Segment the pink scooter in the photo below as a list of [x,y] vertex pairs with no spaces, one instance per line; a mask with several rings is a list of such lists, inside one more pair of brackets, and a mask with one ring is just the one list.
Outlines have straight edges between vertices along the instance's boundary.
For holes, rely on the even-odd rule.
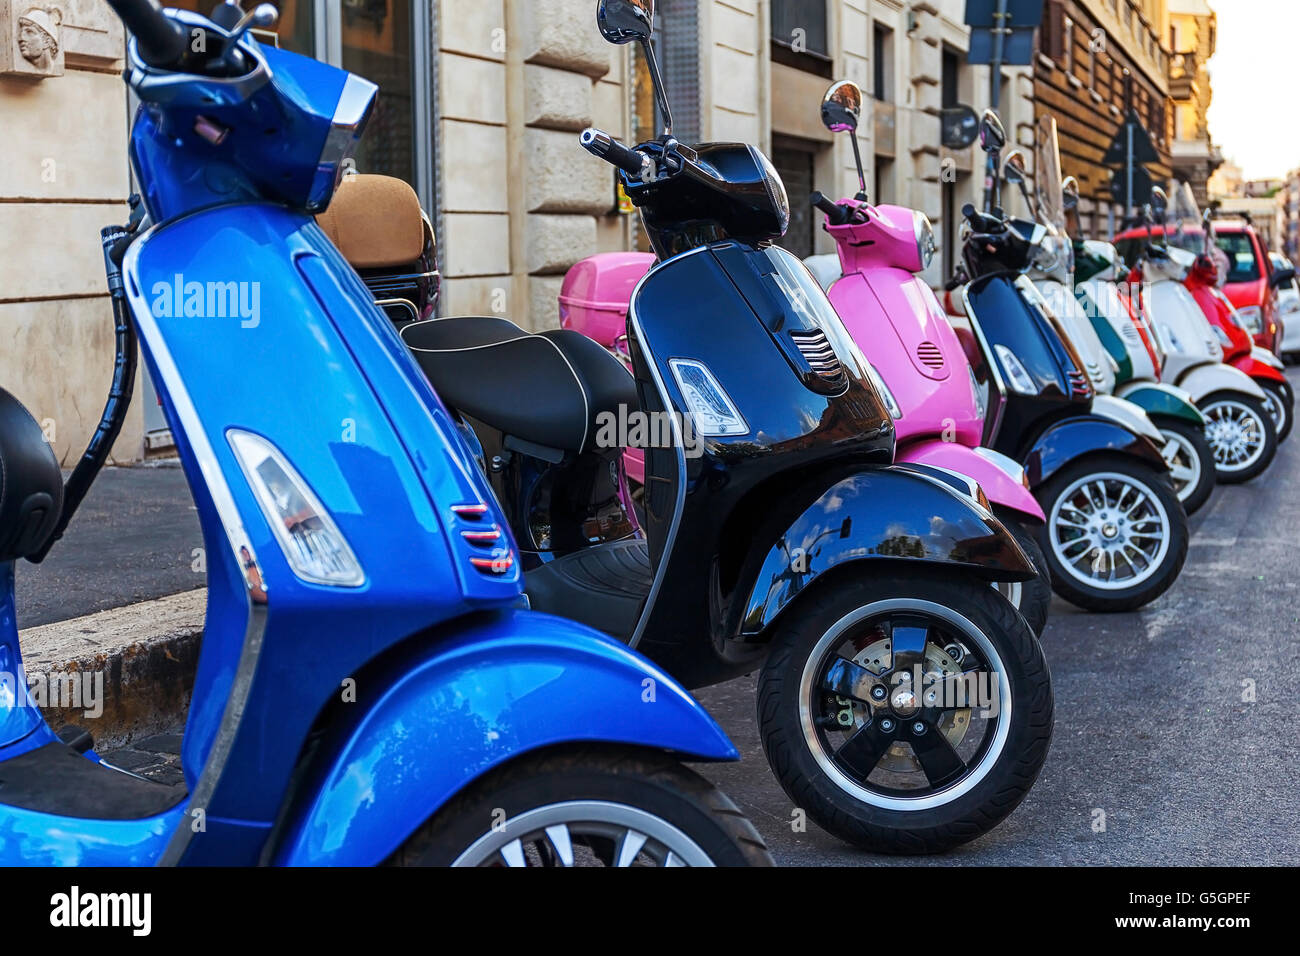
[[[837,242],[843,276],[831,288],[830,297],[845,324],[883,380],[879,388],[896,420],[896,462],[920,464],[956,472],[978,481],[997,514],[1040,569],[1046,566],[1034,533],[1024,525],[1045,522],[1044,513],[1029,490],[1023,468],[1013,460],[980,445],[985,422],[972,369],[933,291],[916,274],[927,269],[935,247],[930,223],[922,213],[894,206],[872,207],[862,199],[835,204],[815,192],[814,202],[827,213],[827,229]],[[595,339],[631,365],[626,348],[626,315],[634,288],[656,259],[645,253],[605,253],[576,262],[566,276],[559,299],[561,324]],[[1051,599],[1050,582],[1044,575],[1029,583],[998,585],[1038,635],[1043,632]],[[849,106],[837,106],[835,98],[862,100],[855,84],[839,83],[827,95],[837,130],[847,128],[835,109],[852,116]],[[624,457],[628,479],[640,484],[644,479],[643,452],[629,448]]]

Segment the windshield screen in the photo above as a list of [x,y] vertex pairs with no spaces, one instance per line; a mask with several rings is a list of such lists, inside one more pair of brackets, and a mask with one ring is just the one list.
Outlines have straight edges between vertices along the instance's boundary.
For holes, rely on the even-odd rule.
[[1035,184],[1038,207],[1037,212],[1041,222],[1053,228],[1062,236],[1066,233],[1066,221],[1062,183],[1063,179],[1056,119],[1049,115],[1042,115],[1036,126],[1035,167]]
[[1249,234],[1245,233],[1217,234],[1216,239],[1219,248],[1228,255],[1229,269],[1227,279],[1228,283],[1254,282],[1262,278],[1254,247]]

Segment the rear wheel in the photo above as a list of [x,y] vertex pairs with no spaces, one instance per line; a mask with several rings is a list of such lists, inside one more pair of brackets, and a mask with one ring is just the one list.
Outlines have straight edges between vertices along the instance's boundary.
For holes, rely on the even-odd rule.
[[1268,468],[1276,454],[1278,441],[1274,422],[1263,403],[1244,393],[1223,391],[1209,395],[1198,404],[1207,420],[1206,435],[1215,456],[1217,482],[1226,484],[1241,483],[1252,479]]
[[847,571],[810,594],[777,623],[771,653],[759,680],[758,711],[763,745],[770,764],[794,804],[828,832],[865,850],[897,854],[937,853],[972,840],[999,824],[1029,792],[1046,758],[1054,719],[1050,676],[1039,644],[1021,615],[1003,597],[980,581],[929,572],[882,572],[874,570]]
[[1059,471],[1035,493],[1048,518],[1042,532],[1043,552],[1050,568],[1054,590],[1063,598],[1087,610],[1106,612],[1128,611],[1146,605],[1164,593],[1178,577],[1187,553],[1189,535],[1186,515],[1167,476],[1131,459],[1097,455],[1075,462]]
[[1036,578],[1027,582],[1000,582],[995,587],[1023,616],[1036,637],[1041,638],[1049,617],[1052,592],[1049,567],[1036,536],[1016,518],[999,510],[998,517],[1029,557],[1038,573]]
[[454,799],[405,842],[388,862],[405,866],[769,866],[774,864],[761,837],[733,802],[704,779],[662,753],[593,747],[525,756],[489,774]]
[[1277,381],[1258,382],[1266,394],[1266,408],[1273,421],[1279,443],[1285,441],[1291,432],[1294,418],[1294,397],[1290,389]]
[[1208,501],[1216,483],[1215,456],[1205,433],[1205,428],[1180,419],[1153,415],[1152,421],[1164,436],[1165,445],[1162,451],[1171,472],[1176,493],[1188,515],[1194,514]]

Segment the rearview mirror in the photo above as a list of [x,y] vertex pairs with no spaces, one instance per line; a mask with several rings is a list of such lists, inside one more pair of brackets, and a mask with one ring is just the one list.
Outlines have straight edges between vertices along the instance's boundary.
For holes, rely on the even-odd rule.
[[1006,131],[999,117],[992,109],[984,111],[980,126],[980,140],[982,149],[987,153],[999,152],[1005,147],[1007,140]]
[[1167,194],[1164,189],[1158,186],[1153,186],[1151,196],[1151,209],[1157,221],[1163,223],[1169,206],[1169,199]]
[[600,31],[606,40],[615,44],[624,44],[635,41],[644,43],[649,41],[653,33],[654,0],[598,0],[597,19]]
[[1292,282],[1297,276],[1297,272],[1295,268],[1287,268],[1277,270],[1273,273],[1269,281],[1270,287],[1274,289],[1278,289]]
[[1003,171],[1005,181],[1009,184],[1022,187],[1027,184],[1028,177],[1026,161],[1023,152],[1019,150],[1015,150],[1005,158]]
[[1078,181],[1074,176],[1067,176],[1062,182],[1063,205],[1066,212],[1072,212],[1077,211],[1080,200],[1080,193]]
[[861,90],[855,82],[845,80],[834,83],[824,95],[821,105],[821,118],[824,126],[833,133],[844,132],[857,132],[863,98]]

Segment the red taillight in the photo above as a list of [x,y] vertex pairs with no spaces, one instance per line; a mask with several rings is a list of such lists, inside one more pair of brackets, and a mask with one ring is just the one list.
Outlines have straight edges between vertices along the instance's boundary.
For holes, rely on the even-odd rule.
[[503,574],[507,572],[513,567],[514,561],[513,554],[507,551],[489,558],[475,557],[470,558],[471,564],[479,570],[494,574]]

